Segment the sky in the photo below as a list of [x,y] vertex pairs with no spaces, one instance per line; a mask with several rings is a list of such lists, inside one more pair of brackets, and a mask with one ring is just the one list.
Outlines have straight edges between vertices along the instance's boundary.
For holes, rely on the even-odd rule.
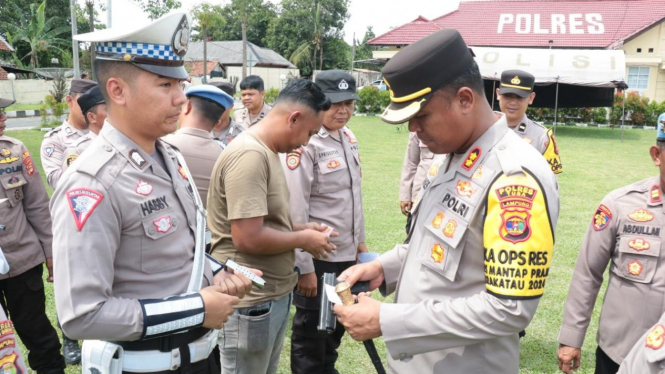
[[[354,31],[357,39],[362,40],[368,25],[372,27],[377,36],[413,20],[420,15],[431,20],[458,8],[459,0],[351,0],[349,11],[350,17],[344,29],[345,35],[344,39],[351,45]],[[112,0],[112,27],[123,27],[134,28],[138,25],[145,25],[150,21],[139,7],[129,0]],[[203,2],[207,2],[211,4],[226,4],[231,0],[180,0],[182,4],[180,11],[189,11],[195,6]],[[106,11],[101,13],[99,18],[101,22],[106,23],[107,19]],[[278,4],[281,0],[268,0]],[[109,0],[98,0],[98,2],[105,3]],[[84,0],[78,0],[79,7]]]

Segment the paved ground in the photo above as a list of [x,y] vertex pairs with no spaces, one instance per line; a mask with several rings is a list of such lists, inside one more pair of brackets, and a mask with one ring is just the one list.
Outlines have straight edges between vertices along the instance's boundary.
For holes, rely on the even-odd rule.
[[6,123],[7,129],[11,129],[32,128],[40,125],[41,121],[41,117],[27,117],[23,118],[11,118],[7,119]]

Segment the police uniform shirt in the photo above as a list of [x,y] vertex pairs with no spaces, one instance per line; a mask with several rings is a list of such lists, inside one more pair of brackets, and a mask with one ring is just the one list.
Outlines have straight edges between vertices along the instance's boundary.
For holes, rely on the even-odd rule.
[[0,136],[0,200],[7,199],[4,203],[0,203],[0,246],[10,266],[9,274],[0,274],[0,279],[14,277],[45,262],[46,258],[52,257],[52,234],[51,219],[48,209],[48,197],[45,187],[38,171],[35,167],[31,154],[21,141],[7,136]]
[[616,363],[621,363],[633,345],[646,330],[655,324],[665,311],[665,273],[662,268],[665,263],[665,251],[661,250],[663,239],[662,229],[665,224],[665,207],[663,203],[659,177],[653,177],[616,190],[606,196],[596,210],[590,222],[581,246],[571,283],[574,287],[574,291],[569,292],[565,306],[563,322],[559,336],[559,342],[572,347],[581,347],[592,315],[593,307],[602,283],[605,270],[610,262],[609,281],[600,316],[597,338],[599,347]]
[[[289,188],[292,221],[301,223],[314,222],[326,224],[339,233],[339,237],[331,237],[331,242],[337,246],[336,250],[330,253],[325,261],[338,262],[355,261],[359,244],[365,242],[364,216],[362,208],[361,169],[357,138],[347,126],[340,129],[338,135],[331,134],[324,127],[312,137],[307,145],[285,155],[284,169]],[[296,249],[296,264],[303,273],[315,272],[311,254]]]
[[617,374],[661,374],[665,373],[665,339],[665,313],[657,323],[653,326],[638,340],[622,363]]
[[[135,143],[108,123],[96,139],[71,167],[66,170],[51,202],[51,213],[53,218],[55,267],[54,282],[58,315],[65,331],[69,336],[118,341],[135,340],[146,336],[141,300],[158,299],[184,294],[193,268],[196,221],[196,210],[191,188],[172,148],[158,139],[156,149],[163,156],[167,171],[160,167]],[[210,265],[206,261],[202,287],[211,284],[212,276]]]
[[94,132],[90,131],[89,133],[82,137],[76,140],[66,148],[63,160],[62,171],[66,170],[85,150],[97,136]]
[[516,134],[520,136],[525,141],[535,147],[545,158],[549,164],[552,170],[556,175],[563,171],[558,147],[552,130],[545,127],[529,119],[525,114],[521,122],[513,128]]
[[220,131],[215,131],[214,128],[211,132],[214,138],[222,143],[224,149],[236,137],[246,129],[233,120],[235,119],[230,118],[229,126],[225,129]]
[[46,175],[47,181],[51,188],[55,189],[63,171],[64,154],[68,146],[81,137],[87,134],[90,130],[86,129],[80,130],[75,128],[65,120],[62,125],[57,127],[45,135],[41,147],[41,155],[42,165]]
[[176,147],[184,157],[200,195],[205,208],[207,205],[207,198],[211,175],[214,165],[222,151],[222,147],[213,137],[211,133],[201,129],[186,127],[182,127],[173,134],[163,137],[166,142]]
[[244,108],[235,112],[234,115],[234,120],[239,124],[245,128],[243,129],[247,129],[257,123],[266,116],[272,107],[264,102],[262,107],[257,117],[253,118],[251,116],[248,109]]
[[420,141],[415,133],[410,133],[403,165],[399,191],[399,201],[414,202],[426,178],[427,173],[432,163],[435,154],[432,152]]
[[518,332],[527,326],[534,314],[543,291],[551,259],[559,205],[555,177],[541,156],[511,131],[503,117],[462,154],[449,155],[433,180],[425,187],[409,245],[401,245],[379,257],[385,276],[381,291],[385,294],[395,291],[395,304],[381,304],[380,325],[389,355],[388,360],[391,371],[397,373],[419,373],[448,371],[452,373],[517,373],[519,369],[519,347]]

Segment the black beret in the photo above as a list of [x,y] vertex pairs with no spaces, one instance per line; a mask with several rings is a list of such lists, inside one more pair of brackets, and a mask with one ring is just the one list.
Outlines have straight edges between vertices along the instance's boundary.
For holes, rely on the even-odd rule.
[[99,86],[95,86],[90,89],[79,97],[77,100],[83,114],[84,115],[91,109],[98,104],[105,103],[104,97],[102,95]]

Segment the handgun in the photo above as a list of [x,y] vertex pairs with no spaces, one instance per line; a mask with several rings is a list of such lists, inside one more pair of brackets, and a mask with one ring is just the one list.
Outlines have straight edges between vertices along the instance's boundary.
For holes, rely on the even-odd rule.
[[[329,301],[327,294],[325,290],[325,284],[333,287],[340,283],[337,279],[336,273],[324,273],[321,278],[322,286],[320,290],[321,295],[321,299],[319,313],[319,322],[317,328],[320,333],[332,334],[335,330],[337,320],[333,310],[333,303]],[[363,292],[369,292],[369,281],[358,281],[351,289],[352,294],[357,294]]]

